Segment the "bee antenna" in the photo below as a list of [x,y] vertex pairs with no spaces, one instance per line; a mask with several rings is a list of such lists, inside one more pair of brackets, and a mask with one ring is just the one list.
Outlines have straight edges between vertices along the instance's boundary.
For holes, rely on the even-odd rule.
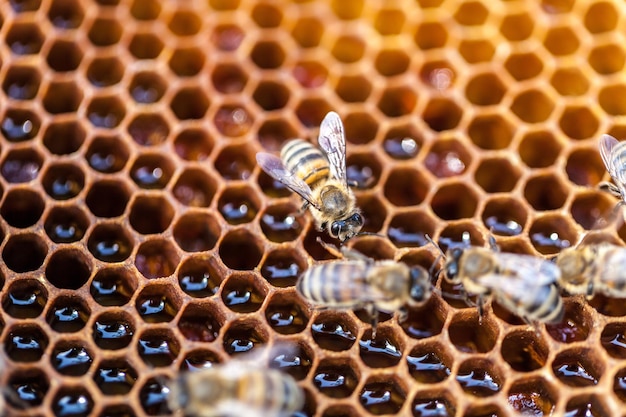
[[425,239],[437,249],[440,253],[442,258],[445,259],[446,257],[445,253],[443,251],[439,245],[427,234],[425,234]]
[[354,237],[359,236],[364,236],[362,235],[369,236],[374,236],[378,237],[385,238],[386,236],[379,233],[369,232],[359,232],[361,233],[357,233]]

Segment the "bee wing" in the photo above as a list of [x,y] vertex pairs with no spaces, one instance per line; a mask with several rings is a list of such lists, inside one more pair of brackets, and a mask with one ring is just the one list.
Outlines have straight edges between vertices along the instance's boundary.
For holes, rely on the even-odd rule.
[[294,192],[298,194],[311,205],[319,210],[319,206],[313,200],[311,189],[305,182],[291,173],[284,165],[280,158],[271,154],[263,152],[259,152],[256,156],[256,159],[259,166],[269,175],[282,183]]
[[618,155],[614,154],[614,149],[620,142],[614,137],[605,133],[601,138],[599,148],[601,157],[604,163],[606,168],[616,185],[622,191],[626,182],[626,156],[623,155],[624,152],[618,152]]
[[343,123],[337,113],[331,111],[326,115],[321,124],[318,140],[319,146],[323,149],[327,156],[329,161],[331,173],[334,178],[342,182],[347,189],[346,164],[346,147]]
[[504,276],[503,280],[518,281],[523,285],[527,285],[531,288],[552,284],[558,281],[561,276],[560,270],[557,265],[542,258],[528,255],[508,253],[498,253],[494,255],[498,258],[500,269],[498,275]]

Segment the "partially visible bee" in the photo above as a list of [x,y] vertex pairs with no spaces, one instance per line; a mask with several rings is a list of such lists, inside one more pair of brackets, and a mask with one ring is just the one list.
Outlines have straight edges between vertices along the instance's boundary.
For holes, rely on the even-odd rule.
[[268,153],[260,152],[256,157],[259,166],[269,175],[282,183],[305,200],[303,208],[309,207],[319,231],[327,230],[331,236],[343,242],[358,234],[364,223],[353,194],[349,187],[346,172],[346,146],[343,125],[337,113],[329,112],[322,121],[318,141],[323,152],[312,144],[301,139],[291,140],[283,146],[280,158]]
[[607,170],[613,180],[614,184],[607,182],[600,183],[600,187],[621,199],[620,204],[626,203],[626,142],[620,142],[614,137],[605,133],[601,138],[599,146],[600,154]]
[[[399,322],[405,320],[407,313],[404,306],[418,307],[426,303],[431,295],[430,275],[425,269],[419,266],[410,267],[403,263],[391,260],[376,261],[353,249],[342,247],[341,252],[335,254],[346,259],[318,264],[309,268],[299,279],[296,285],[296,289],[302,297],[318,308],[355,309],[365,308],[372,320],[372,336],[375,337],[379,311],[389,313],[400,312]],[[330,252],[337,252],[332,246],[325,246]]]
[[456,247],[446,251],[444,267],[444,278],[453,284],[462,284],[467,293],[478,297],[478,304],[481,316],[485,296],[491,296],[502,306],[528,323],[536,322],[557,323],[561,321],[564,313],[563,302],[556,284],[560,277],[560,270],[556,265],[542,258],[527,255],[499,252],[494,240],[491,237],[491,248],[471,246],[464,248]]
[[626,263],[626,248],[609,243],[599,243],[565,249],[557,255],[555,262],[561,271],[561,277],[558,284],[569,294],[583,294],[590,297],[598,293],[617,298],[626,298],[626,271],[621,269]]
[[287,417],[301,409],[304,403],[304,393],[291,376],[274,369],[261,368],[242,361],[232,361],[195,372],[186,372],[181,375],[171,389],[168,399],[169,406],[172,411],[182,409],[184,415],[199,417],[220,417],[225,416],[240,417],[244,416],[259,417]]

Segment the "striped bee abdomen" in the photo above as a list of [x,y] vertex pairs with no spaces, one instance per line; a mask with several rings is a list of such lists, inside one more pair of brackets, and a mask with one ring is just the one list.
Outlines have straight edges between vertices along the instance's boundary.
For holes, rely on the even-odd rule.
[[238,398],[255,409],[263,410],[267,416],[281,415],[297,411],[302,405],[304,401],[302,393],[296,382],[291,378],[287,377],[279,372],[274,370],[263,369],[251,372],[246,378],[242,378],[238,382],[236,398]]
[[368,269],[364,263],[356,261],[336,261],[309,268],[301,277],[296,286],[297,291],[306,299],[314,304],[332,307],[345,307],[350,308],[371,300],[371,290],[366,280]]
[[281,151],[281,159],[286,168],[294,175],[302,180],[313,189],[318,183],[327,179],[330,174],[329,162],[321,150],[305,140],[299,139],[294,139],[285,144]]

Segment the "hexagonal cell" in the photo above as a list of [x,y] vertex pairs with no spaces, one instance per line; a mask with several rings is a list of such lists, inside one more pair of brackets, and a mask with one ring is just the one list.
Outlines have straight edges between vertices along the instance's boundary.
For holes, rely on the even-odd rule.
[[378,73],[386,77],[391,77],[402,74],[408,70],[411,59],[405,51],[397,49],[384,49],[379,52],[374,61],[374,65]]
[[475,353],[485,353],[491,351],[495,345],[499,332],[496,322],[489,316],[485,316],[479,319],[478,309],[474,309],[461,311],[453,316],[448,330],[449,338],[452,343],[460,352]]
[[[388,87],[383,92],[378,102],[378,107],[387,117],[400,117],[412,113],[417,103],[417,95],[412,89],[404,87]],[[424,118],[427,119],[428,117],[425,113]]]
[[247,180],[256,166],[255,153],[249,144],[242,144],[240,145],[233,145],[225,147],[217,156],[214,164],[216,169],[225,180]]
[[292,139],[298,136],[298,131],[292,126],[290,122],[279,117],[279,118],[265,120],[258,130],[257,135],[258,141],[265,150],[279,152],[287,141]]
[[166,155],[158,153],[145,153],[138,156],[130,169],[130,176],[135,183],[140,187],[144,189],[162,189],[166,187],[172,177],[175,170],[175,165]]
[[562,145],[552,132],[540,130],[526,133],[519,144],[518,152],[520,157],[525,164],[532,168],[542,168],[552,166],[562,150]]
[[104,313],[95,318],[92,329],[92,337],[96,345],[100,348],[106,350],[117,350],[125,348],[131,343],[135,330],[135,325],[133,319],[127,312],[120,310],[112,310]]
[[72,113],[76,111],[81,103],[83,98],[82,88],[80,90],[73,81],[54,81],[50,82],[43,98],[43,105],[46,111],[51,114]]
[[90,252],[98,259],[105,262],[120,262],[127,259],[134,247],[134,243],[130,233],[119,224],[115,223],[99,223],[92,230],[87,242],[87,246]]
[[369,96],[372,90],[372,86],[369,80],[368,80],[361,75],[342,75],[339,79],[335,88],[335,92],[344,102],[353,103],[365,102]]
[[524,197],[533,208],[538,211],[553,210],[562,207],[566,200],[568,195],[568,187],[563,182],[560,177],[553,174],[541,174],[529,178],[524,188]]
[[456,11],[453,16],[456,21],[460,24],[466,26],[475,26],[482,25],[488,17],[489,13],[486,7],[482,3],[478,2],[473,2],[469,1],[461,4]]
[[626,326],[622,323],[609,323],[604,328],[601,334],[600,338],[602,346],[607,353],[613,358],[622,359],[626,358]]
[[364,55],[366,48],[366,44],[363,39],[357,36],[347,35],[341,35],[336,40],[332,48],[331,52],[334,58],[338,61],[345,64],[353,63],[359,61]]
[[114,56],[110,57],[104,56],[98,56],[93,59],[87,68],[86,75],[90,83],[96,87],[105,87],[114,85],[120,82],[123,76],[125,65],[120,61],[119,57]]
[[294,78],[299,84],[305,88],[316,88],[322,86],[326,81],[328,77],[328,69],[318,61],[306,61],[300,61],[295,64],[292,73]]
[[615,207],[615,200],[606,193],[597,191],[590,191],[577,194],[571,204],[570,211],[572,218],[586,230],[593,230],[605,225]]
[[255,319],[238,319],[230,323],[230,326],[225,333],[223,339],[223,348],[227,354],[233,356],[251,351],[261,345],[263,345],[268,341],[269,332],[265,325]]
[[175,316],[180,309],[182,301],[172,286],[168,285],[154,284],[152,285],[148,284],[141,289],[135,301],[135,308],[141,318],[147,323],[164,323],[172,321]]
[[81,4],[76,0],[53,0],[49,8],[47,15],[50,22],[56,27],[62,29],[74,29],[80,26],[84,18],[84,11]]
[[528,379],[522,379],[514,382],[507,394],[509,406],[522,415],[551,415],[554,411],[558,396],[555,389],[542,377],[533,377]]
[[62,122],[52,122],[46,129],[43,138],[43,144],[52,154],[59,155],[66,155],[71,154],[79,150],[85,139],[85,131],[80,123],[74,120],[70,120]]
[[470,165],[471,161],[471,155],[462,143],[455,139],[442,140],[442,139],[435,142],[430,149],[424,160],[424,164],[429,171],[433,173],[436,177],[443,178],[459,175],[465,171],[466,167]]
[[260,268],[261,275],[273,286],[281,288],[294,286],[299,276],[306,268],[306,262],[299,253],[289,248],[277,249],[269,253],[264,260]]
[[178,328],[180,332],[188,341],[195,342],[195,341],[208,343],[212,342],[218,338],[220,330],[224,324],[225,318],[221,310],[216,304],[202,303],[193,303],[187,305],[184,309],[178,323]]
[[101,47],[111,46],[117,44],[120,40],[123,32],[123,28],[118,20],[109,18],[98,17],[94,21],[88,33],[88,38],[94,46]]
[[176,10],[172,15],[167,25],[168,29],[176,36],[182,37],[195,35],[199,32],[202,26],[202,22],[197,13],[186,10]]
[[478,74],[471,79],[469,81],[466,87],[465,94],[466,97],[471,103],[482,106],[498,104],[502,99],[506,90],[506,88],[498,76],[494,73],[484,73],[482,74]]
[[459,384],[466,393],[478,397],[488,397],[496,394],[501,390],[504,378],[500,370],[489,360],[472,358],[461,363],[457,374],[456,379]]
[[412,415],[415,417],[422,417],[440,415],[444,415],[448,416],[455,415],[456,411],[455,401],[447,391],[419,391],[416,395],[411,404]]
[[131,14],[134,19],[142,21],[147,21],[156,19],[159,15],[161,11],[161,5],[159,1],[155,0],[134,0],[129,9]]
[[560,95],[567,96],[579,96],[585,94],[588,90],[590,85],[589,81],[579,68],[558,68],[554,73],[550,80],[551,84]]
[[107,174],[117,172],[123,169],[129,158],[130,152],[125,141],[118,136],[96,136],[91,141],[85,154],[85,158],[93,170]]
[[589,33],[596,34],[610,31],[616,28],[619,17],[619,13],[615,8],[615,4],[608,2],[601,1],[599,2],[595,2],[589,5],[584,17],[584,24]]
[[374,22],[374,27],[378,33],[384,36],[393,35],[399,35],[402,31],[406,18],[404,10],[392,8],[383,8],[377,12]]
[[96,97],[92,99],[87,108],[87,117],[94,127],[111,129],[116,127],[121,123],[125,116],[126,110],[124,103],[116,96],[103,97]]
[[359,401],[362,407],[368,412],[374,415],[378,415],[397,414],[402,407],[406,398],[406,392],[402,385],[397,379],[395,374],[376,374],[368,378],[365,383],[359,394]]
[[51,329],[59,333],[72,333],[77,332],[83,329],[89,320],[91,312],[85,300],[70,296],[61,296],[54,300],[53,304],[49,309],[46,316],[46,321]]
[[235,137],[244,135],[250,131],[254,120],[250,111],[242,105],[236,104],[222,106],[218,109],[214,117],[214,124],[218,131],[222,134],[229,137]]
[[397,206],[414,206],[420,204],[426,196],[430,187],[428,179],[417,169],[403,168],[397,168],[391,171],[384,186],[384,194],[388,201]]
[[388,226],[387,233],[389,240],[397,247],[420,247],[428,244],[426,235],[433,236],[438,221],[429,214],[421,210],[412,210],[407,212],[403,212],[395,215],[391,220]]
[[274,293],[271,297],[269,302],[265,308],[265,316],[268,323],[273,330],[278,333],[288,335],[302,332],[306,329],[309,322],[309,318],[308,307],[302,304],[294,293]]
[[420,50],[427,50],[437,48],[442,48],[446,43],[448,39],[448,31],[444,25],[437,21],[433,22],[425,21],[418,27],[414,36],[414,41]]
[[20,55],[38,54],[40,51],[44,41],[44,37],[38,25],[34,23],[27,23],[13,23],[6,34],[5,41],[13,54]]
[[11,189],[7,194],[0,208],[0,216],[11,226],[19,228],[25,228],[34,225],[40,218],[43,212],[45,205],[41,195],[33,190],[17,188],[18,189]]
[[481,161],[475,173],[475,181],[483,190],[489,193],[508,192],[514,189],[521,175],[519,167],[515,166],[509,158],[494,157],[496,158],[486,158]]
[[230,309],[238,313],[248,313],[256,311],[260,308],[264,301],[267,291],[266,287],[258,280],[256,275],[251,273],[239,273],[229,277],[222,289],[221,296],[224,305]]
[[485,246],[485,242],[482,230],[478,224],[470,220],[465,220],[448,223],[447,225],[440,233],[438,244],[444,252],[455,247],[467,247],[468,242],[474,246]]
[[220,92],[226,94],[241,92],[245,86],[248,80],[248,75],[242,67],[242,66],[235,63],[218,63],[212,72],[211,79],[214,87]]
[[289,101],[290,95],[289,89],[279,82],[267,80],[268,81],[261,81],[253,93],[253,100],[264,110],[269,111],[281,109],[285,107]]
[[260,69],[265,70],[272,69],[276,69],[282,66],[285,59],[285,52],[281,44],[277,43],[276,41],[260,41],[255,44],[250,53],[250,58],[255,65]]
[[300,17],[295,23],[291,32],[292,37],[301,48],[310,48],[318,46],[324,31],[324,26],[321,20],[317,17]]
[[82,239],[90,223],[88,217],[80,208],[72,206],[56,206],[51,209],[47,215],[44,222],[44,228],[50,240],[56,243],[69,243],[78,241]]
[[409,372],[414,379],[420,383],[431,384],[443,381],[449,377],[451,373],[451,367],[453,363],[453,356],[446,347],[438,342],[429,343],[418,345],[407,355],[406,359]]
[[100,363],[94,371],[93,379],[97,386],[104,395],[127,395],[135,384],[138,377],[137,371],[124,359],[107,359]]
[[506,236],[515,236],[521,234],[525,226],[528,216],[526,208],[518,199],[505,196],[499,196],[488,200],[485,205],[481,217],[485,226],[492,234]]
[[69,72],[77,69],[83,57],[83,53],[76,42],[56,40],[49,49],[46,59],[48,65],[53,71],[60,72]]
[[484,39],[467,39],[461,41],[458,48],[460,54],[467,63],[472,64],[491,61],[495,53],[496,48],[491,41]]
[[357,206],[361,210],[361,214],[364,220],[364,223],[361,232],[375,233],[381,230],[387,217],[387,209],[381,200],[377,197],[373,195],[359,195],[357,198]]
[[135,265],[138,271],[146,278],[151,279],[166,277],[172,275],[180,261],[180,256],[177,250],[170,241],[162,238],[145,241],[139,245],[135,258]]
[[626,55],[624,50],[619,44],[607,44],[605,45],[600,45],[593,48],[590,52],[588,57],[588,61],[592,68],[599,74],[604,75],[615,73],[622,70],[626,61]]
[[585,415],[586,416],[598,416],[610,414],[604,400],[605,397],[592,394],[583,395],[577,396],[569,400],[565,407],[565,411],[566,415],[577,416]]
[[21,279],[13,282],[5,291],[2,301],[2,308],[9,316],[19,319],[34,318],[39,316],[43,311],[48,301],[48,291],[42,282],[32,279]]
[[180,350],[179,342],[172,331],[168,329],[155,329],[153,330],[148,330],[139,336],[138,341],[136,346],[139,356],[145,364],[151,367],[165,367],[171,365],[176,359]]
[[181,48],[174,50],[168,63],[171,70],[180,77],[189,77],[197,75],[201,71],[204,66],[206,59],[204,52],[200,49],[195,47]]
[[28,109],[8,108],[0,122],[0,131],[6,140],[14,143],[31,140],[36,137],[39,132],[41,125],[41,120],[38,114]]
[[418,154],[423,144],[423,140],[415,127],[410,125],[391,128],[386,134],[383,143],[383,148],[388,155],[395,159],[399,159],[401,160],[413,158]]
[[375,339],[372,336],[372,329],[366,329],[359,341],[359,355],[363,363],[370,368],[382,368],[395,366],[401,361],[404,344],[395,334],[393,330],[388,327],[382,327],[378,329]]
[[102,180],[93,183],[90,188],[85,198],[85,203],[93,214],[98,217],[111,218],[121,216],[125,211],[131,193],[125,182],[114,180]]
[[501,346],[501,354],[503,359],[510,365],[512,369],[518,372],[530,372],[542,368],[546,363],[549,352],[549,346],[536,332],[527,330],[516,331],[506,334]]
[[106,267],[100,269],[95,275],[90,286],[90,293],[93,299],[99,304],[103,306],[123,306],[128,302],[136,291],[138,285],[136,276],[130,270],[123,267]]
[[174,140],[174,149],[177,155],[184,160],[189,161],[202,161],[208,158],[214,146],[213,140],[205,130],[194,128],[188,128],[178,133]]
[[446,98],[434,98],[428,102],[422,116],[424,120],[432,130],[439,132],[456,128],[457,127],[462,117],[462,110],[457,103]]
[[310,371],[314,357],[310,347],[305,343],[301,342],[290,346],[276,346],[271,353],[268,363],[268,367],[272,369],[277,369],[292,376],[295,379],[299,381],[305,379]]
[[468,128],[468,133],[472,142],[480,148],[490,150],[504,149],[508,147],[513,138],[514,130],[510,123],[499,115],[495,114],[493,115],[485,115],[474,118],[471,122]]
[[93,362],[93,355],[88,349],[84,347],[81,341],[73,341],[61,341],[56,344],[51,354],[50,359],[51,364],[58,373],[65,376],[81,376],[87,373]]
[[518,81],[526,80],[537,76],[543,71],[543,64],[540,58],[534,53],[516,53],[518,54],[513,54],[505,61],[505,67],[510,74]]
[[572,349],[560,352],[553,361],[552,366],[552,371],[559,380],[566,385],[572,387],[584,387],[597,385],[600,378],[603,375],[604,367],[600,360],[591,349]]
[[469,187],[463,183],[450,183],[439,188],[432,198],[430,205],[434,213],[443,220],[454,220],[464,218],[469,218],[474,216],[478,204],[479,196],[474,189]]
[[311,326],[311,331],[313,339],[318,346],[323,349],[337,352],[349,350],[354,344],[357,338],[358,332],[357,324],[348,312],[336,310],[321,310],[318,314]]
[[359,366],[354,363],[348,358],[328,358],[320,361],[313,374],[313,383],[319,392],[328,397],[333,398],[345,398],[350,396],[354,392],[359,381]]
[[565,311],[565,315],[562,321],[556,324],[546,324],[546,329],[549,335],[556,341],[562,343],[573,343],[583,341],[587,339],[593,326],[593,319],[580,302],[570,298],[564,300]]
[[153,72],[146,71],[135,73],[128,87],[128,90],[131,96],[137,103],[146,104],[156,103],[162,98],[167,88],[165,81],[161,76]]
[[546,34],[544,41],[544,46],[552,55],[559,56],[574,54],[580,45],[580,41],[578,37],[571,27],[566,26],[560,27],[557,26],[549,29]]
[[500,26],[500,31],[504,37],[510,41],[519,41],[527,39],[532,33],[534,26],[534,20],[527,12],[520,12],[522,13],[510,14],[505,16]]
[[83,286],[87,282],[91,275],[91,268],[92,270],[91,260],[82,250],[69,249],[60,249],[54,252],[49,259],[45,271],[45,276],[48,282],[58,288],[76,290]]
[[557,253],[563,249],[572,245],[577,241],[577,232],[572,220],[556,213],[545,215],[535,219],[528,232],[533,245],[541,254],[553,254]]
[[179,202],[187,206],[198,207],[207,207],[209,206],[217,188],[216,180],[205,171],[199,168],[188,168],[180,175],[173,187],[172,193]]
[[621,101],[616,99],[615,94],[624,94],[626,91],[626,85],[622,84],[616,84],[603,87],[600,91],[598,95],[598,101],[603,110],[610,115],[617,116],[626,114],[626,108]]
[[241,44],[245,36],[244,32],[238,25],[226,23],[217,26],[212,33],[210,40],[218,50],[227,51],[235,51]]
[[189,257],[183,262],[178,271],[178,282],[180,287],[184,292],[193,297],[200,298],[209,297],[216,294],[219,289],[221,281],[224,275],[216,265],[217,260],[213,257],[207,259],[202,255]]
[[296,115],[301,123],[308,128],[319,128],[322,120],[328,112],[334,110],[326,100],[322,98],[305,98],[296,106]]
[[142,234],[149,234],[162,233],[168,228],[172,221],[174,214],[174,209],[165,197],[154,195],[139,195],[132,201],[129,216],[129,223],[134,230]]
[[363,11],[364,7],[364,0],[358,0],[348,3],[346,3],[340,0],[332,0],[331,3],[331,10],[339,19],[344,20],[351,20],[356,19],[360,16]]
[[[240,228],[228,232],[224,237],[219,248],[219,255],[223,263],[229,268],[237,270],[253,270],[259,263],[263,254],[262,242],[259,241],[257,236],[253,235],[250,231]],[[243,253],[248,254],[245,258],[240,256]]]
[[31,368],[23,368],[10,374],[5,387],[5,394],[7,401],[14,409],[21,410],[28,410],[41,405],[44,401],[50,387],[49,378],[41,369],[37,367]]
[[184,87],[175,94],[170,103],[170,108],[179,120],[196,119],[202,119],[205,115],[210,103],[203,91],[197,87]]
[[132,38],[128,46],[129,52],[136,58],[140,60],[149,59],[155,59],[159,56],[163,49],[164,45],[159,36],[151,33],[136,33]]
[[43,330],[39,326],[31,324],[25,324],[8,329],[3,342],[5,354],[14,362],[25,363],[35,362],[41,359],[49,342],[48,338]]
[[48,247],[44,239],[36,234],[25,233],[27,234],[14,234],[10,235],[2,251],[2,258],[6,266],[13,271],[19,273],[37,270],[42,264],[47,254]]
[[[0,166],[0,174],[10,183],[26,183],[36,179],[43,164],[43,158],[38,152],[33,149],[23,148],[25,149],[17,149],[9,151],[5,156]],[[43,182],[46,183],[46,178],[51,175],[52,167],[50,167],[44,176]]]
[[279,243],[291,241],[295,240],[303,233],[307,219],[303,215],[298,215],[299,206],[289,202],[275,205],[267,207],[262,214],[260,220],[260,225],[263,233],[270,241]]
[[277,7],[273,4],[267,3],[259,3],[254,6],[251,12],[251,16],[253,20],[259,27],[264,28],[273,28],[278,27],[281,23],[283,15],[282,11]]
[[201,371],[213,367],[213,365],[221,363],[222,361],[221,357],[216,353],[207,349],[196,349],[188,353],[187,353],[181,362],[180,371],[188,372]]
[[594,145],[593,147],[578,148],[573,150],[571,154],[568,156],[565,168],[569,180],[575,184],[583,186],[588,186],[592,187],[598,184],[606,173],[606,169]]
[[167,414],[173,412],[169,409],[168,402],[168,398],[171,392],[169,387],[172,383],[166,375],[158,375],[147,380],[145,384],[139,389],[138,397],[143,411],[148,415],[158,415]]
[[233,187],[228,187],[221,195],[217,203],[219,211],[227,222],[235,225],[249,222],[253,220],[258,212],[261,203],[255,190],[247,185],[238,185]]
[[523,121],[529,123],[536,123],[543,122],[548,119],[554,109],[555,105],[551,99],[541,91],[537,90],[526,90],[515,97],[511,105],[512,112]]
[[17,100],[31,100],[35,98],[39,89],[41,82],[41,74],[37,69],[29,66],[11,66],[6,73],[2,85],[2,89],[8,97]]

